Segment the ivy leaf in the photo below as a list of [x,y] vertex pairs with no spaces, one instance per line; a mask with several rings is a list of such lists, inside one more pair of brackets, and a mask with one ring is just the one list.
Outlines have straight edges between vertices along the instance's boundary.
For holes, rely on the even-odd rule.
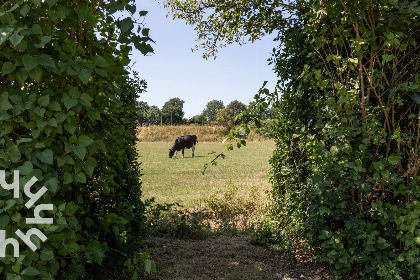
[[22,60],[23,64],[28,72],[33,69],[39,64],[38,59],[39,58],[26,54],[22,57]]
[[73,107],[78,103],[78,100],[70,98],[68,95],[64,95],[64,98],[63,96],[62,101],[66,107],[67,110],[69,110]]
[[125,32],[129,31],[134,27],[132,19],[129,17],[126,18],[121,21],[121,32]]
[[41,273],[38,270],[32,267],[28,267],[22,271],[22,275],[33,276],[39,275]]
[[39,67],[35,67],[35,68],[31,70],[28,72],[29,76],[37,82],[41,82],[40,81],[42,77],[42,72],[43,72],[41,68]]
[[92,120],[102,120],[100,114],[100,112],[98,110],[94,109],[89,111],[88,110],[88,114],[87,112],[89,118]]
[[14,144],[13,144],[6,150],[6,154],[9,155],[10,159],[13,163],[17,163],[21,158],[21,152],[19,150],[18,146]]
[[390,156],[389,155],[388,160],[391,165],[395,165],[401,160],[401,156]]
[[7,214],[0,217],[0,227],[2,230],[5,229],[8,224],[10,220],[10,218]]
[[50,8],[57,3],[58,0],[46,0],[46,2],[49,6]]
[[89,80],[91,76],[91,72],[90,71],[86,69],[82,69],[79,73],[78,77],[79,77],[82,82],[86,84]]
[[20,174],[25,175],[29,175],[33,170],[33,164],[29,161],[25,161],[25,163],[21,166],[17,168],[20,172]]
[[52,68],[57,68],[55,63],[53,59],[47,54],[44,54],[40,56],[38,60],[39,60],[39,64]]
[[53,152],[49,149],[47,149],[40,153],[38,153],[37,157],[43,162],[49,164],[53,164]]
[[90,176],[88,177],[92,177],[94,170],[97,165],[97,162],[95,158],[91,157],[89,157],[85,163],[83,165],[83,170]]
[[54,256],[54,254],[52,250],[47,250],[45,249],[41,251],[40,255],[40,259],[44,261],[52,260]]
[[49,95],[47,95],[40,97],[38,100],[38,104],[42,107],[46,107],[49,103]]
[[30,6],[27,4],[26,4],[21,8],[20,13],[24,18],[26,15],[27,15],[30,10]]
[[9,39],[15,48],[20,42],[21,42],[24,37],[24,36],[19,35],[16,33],[13,34],[13,35],[9,37]]
[[64,181],[63,179],[63,184],[68,184],[72,182],[73,182],[73,175],[71,173],[67,172],[65,172],[63,177]]
[[2,75],[6,75],[12,72],[16,69],[13,63],[11,62],[5,62],[2,67]]
[[25,68],[19,68],[16,73],[16,76],[19,81],[19,82],[23,84],[28,77],[28,74]]
[[75,181],[82,183],[86,183],[86,175],[82,172],[80,172],[76,174],[75,177]]
[[78,139],[79,146],[86,147],[95,142],[93,141],[95,140],[93,140],[89,137],[85,135],[81,135]]
[[82,160],[83,160],[86,154],[86,148],[82,146],[74,146],[73,148],[73,152]]

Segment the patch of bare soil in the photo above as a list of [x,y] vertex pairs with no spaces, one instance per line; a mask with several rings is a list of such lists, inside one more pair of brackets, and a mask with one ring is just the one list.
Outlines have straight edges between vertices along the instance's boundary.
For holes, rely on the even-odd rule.
[[162,238],[151,238],[145,241],[140,251],[148,252],[152,257],[156,263],[157,273],[145,276],[143,279],[152,280],[203,280],[224,279],[228,280],[241,279],[261,279],[273,280],[280,279],[287,280],[298,279],[302,280],[307,279],[315,280],[330,279],[328,270],[321,266],[313,264],[309,262],[291,261],[279,252],[276,252],[266,248],[252,244],[250,235],[244,235],[234,236],[228,235],[224,235],[204,240],[193,240]]

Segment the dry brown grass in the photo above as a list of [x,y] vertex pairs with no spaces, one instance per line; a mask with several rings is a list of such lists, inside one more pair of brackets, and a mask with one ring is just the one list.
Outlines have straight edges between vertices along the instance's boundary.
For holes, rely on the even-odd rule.
[[[142,142],[172,142],[178,137],[184,135],[193,134],[197,135],[199,142],[219,142],[227,137],[228,131],[225,127],[219,126],[209,126],[187,125],[181,125],[179,126],[160,126],[138,127],[137,130],[137,139]],[[255,129],[251,129],[251,132],[247,140],[250,141],[270,141],[267,138],[257,133]]]
[[290,260],[279,252],[275,252],[263,247],[252,245],[250,235],[244,235],[234,236],[228,235],[222,235],[214,238],[203,240],[185,240],[165,238],[151,238],[145,241],[144,245],[141,249],[151,254],[156,263],[157,273],[152,275],[144,275],[143,279],[158,280],[210,280],[219,279],[242,280],[246,279],[261,280],[311,280],[332,279],[329,275],[328,270],[321,266],[312,263],[308,261]]

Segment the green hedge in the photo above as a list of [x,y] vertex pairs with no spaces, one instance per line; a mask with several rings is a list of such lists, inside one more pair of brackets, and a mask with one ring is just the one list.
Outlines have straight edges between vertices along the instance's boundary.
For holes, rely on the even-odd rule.
[[[97,265],[121,264],[128,247],[144,227],[144,206],[140,199],[139,165],[136,161],[134,124],[136,120],[135,100],[145,87],[145,83],[130,78],[126,68],[130,60],[128,56],[133,45],[144,54],[153,51],[149,44],[148,30],[134,21],[147,12],[138,12],[132,1],[113,1],[109,4],[102,1],[15,0],[2,2],[0,9],[0,170],[5,170],[7,183],[13,182],[13,171],[20,170],[19,198],[14,198],[11,190],[0,189],[0,228],[6,231],[6,238],[17,238],[20,244],[20,257],[14,258],[11,244],[7,246],[6,257],[0,259],[0,279],[77,279],[82,276],[98,279],[106,272]],[[25,234],[30,228],[39,229],[48,238],[43,242],[33,237],[38,249],[33,251],[13,234],[19,229]],[[48,190],[29,210],[25,205],[28,199],[24,191],[24,185],[34,176],[38,179],[30,191],[34,193],[44,185]],[[53,204],[53,210],[44,210],[42,216],[53,218],[53,224],[27,224],[25,217],[33,217],[35,206],[41,204]],[[125,10],[124,16],[117,18],[115,12]]]
[[317,260],[329,264],[338,279],[343,274],[357,273],[364,279],[418,279],[420,272],[420,145],[420,46],[420,7],[418,1],[297,1],[293,16],[280,35],[282,45],[274,55],[275,68],[280,78],[281,93],[259,94],[259,104],[273,102],[280,115],[270,132],[276,140],[276,148],[272,161],[272,174],[274,206],[272,210],[273,221],[260,222],[255,237],[261,242],[273,242],[285,250],[291,250],[297,244],[305,245],[308,251]]

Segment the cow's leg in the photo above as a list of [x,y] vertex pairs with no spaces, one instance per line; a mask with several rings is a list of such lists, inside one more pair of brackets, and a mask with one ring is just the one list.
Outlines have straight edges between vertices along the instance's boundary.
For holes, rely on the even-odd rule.
[[184,158],[184,147],[182,150],[182,158]]
[[194,157],[195,145],[193,145],[192,148],[192,157]]
[[177,155],[177,151],[175,151],[174,157],[175,159]]

